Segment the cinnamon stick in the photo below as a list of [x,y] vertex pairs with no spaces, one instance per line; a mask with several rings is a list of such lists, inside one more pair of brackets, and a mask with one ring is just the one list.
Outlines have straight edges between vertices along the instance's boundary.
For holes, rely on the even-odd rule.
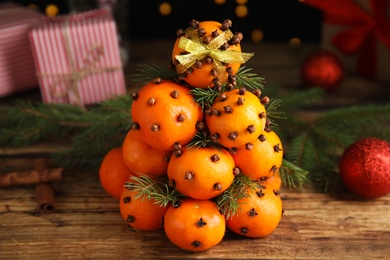
[[45,213],[45,214],[54,212],[56,210],[55,206],[55,202],[54,191],[51,183],[38,183],[36,187],[37,212],[41,213]]
[[[55,211],[55,206],[54,191],[50,182],[41,182],[36,185],[36,192],[37,208],[36,208],[39,213],[51,213]],[[40,173],[47,171],[48,165],[47,160],[43,158],[40,158],[35,160],[34,165],[34,170],[39,172]]]
[[63,176],[63,168],[55,168],[51,169],[37,170],[19,171],[0,174],[0,187],[10,186],[27,185],[32,185],[44,182],[49,182],[62,180]]

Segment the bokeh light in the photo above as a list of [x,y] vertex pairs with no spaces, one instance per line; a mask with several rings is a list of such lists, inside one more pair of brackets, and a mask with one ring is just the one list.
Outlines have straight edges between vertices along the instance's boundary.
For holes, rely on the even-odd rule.
[[253,42],[258,43],[262,41],[264,36],[263,33],[263,31],[259,29],[254,29],[256,30],[253,30],[251,34],[251,38]]
[[289,45],[293,47],[297,47],[301,45],[301,39],[297,38],[298,37],[294,37],[289,40]]
[[214,0],[215,4],[221,5],[226,3],[226,0]]
[[168,2],[165,2],[161,3],[159,7],[159,11],[161,15],[166,16],[170,14],[172,10],[172,6]]
[[246,17],[248,13],[248,9],[247,6],[243,5],[238,5],[235,10],[236,16],[240,18],[242,18]]
[[58,14],[59,10],[58,6],[54,4],[50,4],[46,6],[45,11],[46,15],[50,17],[54,17]]

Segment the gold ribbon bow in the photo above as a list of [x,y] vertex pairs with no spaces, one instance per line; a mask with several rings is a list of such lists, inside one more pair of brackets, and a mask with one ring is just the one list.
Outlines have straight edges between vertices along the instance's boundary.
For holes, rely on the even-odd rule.
[[[82,106],[82,101],[79,94],[78,89],[78,84],[80,80],[89,75],[96,73],[107,72],[111,72],[119,70],[123,67],[119,66],[115,67],[102,67],[100,68],[96,66],[99,61],[104,55],[104,51],[102,45],[95,45],[88,49],[84,58],[83,59],[83,65],[79,68],[76,67],[71,50],[70,43],[67,32],[68,26],[69,21],[65,21],[63,28],[63,34],[65,41],[65,48],[66,54],[68,58],[70,68],[68,73],[42,73],[37,76],[42,77],[57,77],[58,79],[50,86],[50,90],[54,98],[60,98],[66,95],[73,94],[76,100],[77,105]],[[58,87],[65,84],[65,89],[62,91],[58,91]]]
[[176,68],[179,73],[183,73],[194,64],[198,61],[208,56],[212,58],[214,67],[217,71],[220,79],[223,83],[227,78],[227,73],[223,64],[224,63],[238,63],[243,64],[253,56],[253,53],[244,53],[234,50],[223,50],[219,49],[222,45],[233,37],[233,34],[229,29],[220,34],[207,44],[203,43],[201,38],[197,34],[196,30],[193,27],[186,30],[187,39],[186,37],[181,37],[178,44],[178,47],[190,53],[186,54],[176,55],[175,57],[179,62]]

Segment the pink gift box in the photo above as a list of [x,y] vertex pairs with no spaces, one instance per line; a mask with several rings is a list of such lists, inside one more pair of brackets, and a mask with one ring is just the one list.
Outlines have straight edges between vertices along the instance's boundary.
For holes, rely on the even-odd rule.
[[43,19],[41,23],[34,26],[29,35],[34,57],[43,102],[50,103],[69,103],[75,105],[84,105],[97,103],[115,96],[125,94],[126,89],[119,48],[119,43],[115,21],[108,11],[101,9],[81,13]]
[[24,90],[38,87],[38,80],[36,75],[34,61],[29,42],[28,33],[34,23],[44,15],[31,9],[25,8],[13,2],[6,2],[4,3],[0,3],[0,97],[19,92]]

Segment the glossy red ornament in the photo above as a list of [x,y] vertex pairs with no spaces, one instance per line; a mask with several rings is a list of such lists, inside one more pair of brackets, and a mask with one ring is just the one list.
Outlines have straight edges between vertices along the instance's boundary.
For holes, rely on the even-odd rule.
[[343,80],[344,76],[344,67],[340,59],[336,55],[329,51],[324,50],[320,50],[312,53],[304,60],[301,66],[301,71],[300,71],[302,83],[305,87],[319,87],[329,92],[334,90],[338,88],[341,84]]
[[348,190],[362,198],[373,199],[384,196],[390,193],[390,143],[385,140],[377,138],[371,137],[361,139],[350,145],[344,152],[340,160],[339,166],[339,170],[344,184]]

